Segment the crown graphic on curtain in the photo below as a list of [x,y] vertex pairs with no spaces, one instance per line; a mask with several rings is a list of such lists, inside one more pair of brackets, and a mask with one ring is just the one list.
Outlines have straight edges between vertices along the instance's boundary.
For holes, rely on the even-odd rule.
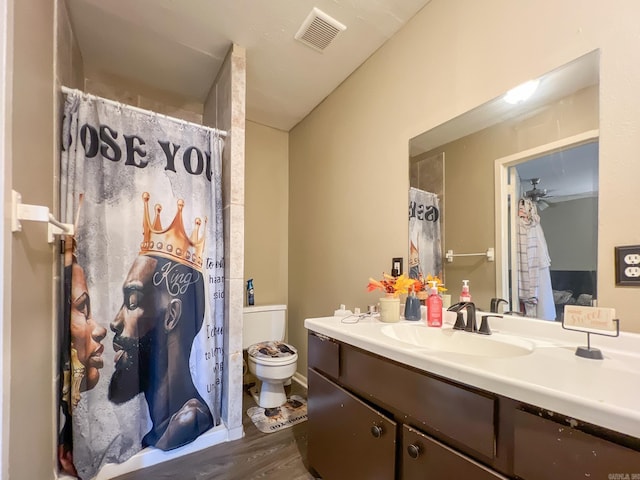
[[[203,252],[205,244],[205,234],[199,235],[202,220],[197,216],[194,222],[194,228],[190,237],[187,236],[184,226],[182,214],[184,202],[181,198],[177,202],[177,213],[168,228],[162,229],[160,214],[163,207],[159,204],[154,205],[155,217],[152,224],[150,218],[149,207],[150,193],[144,192],[142,197],[144,202],[143,237],[140,253],[142,255],[156,254],[174,260],[202,272]],[[205,226],[207,221],[205,216]]]

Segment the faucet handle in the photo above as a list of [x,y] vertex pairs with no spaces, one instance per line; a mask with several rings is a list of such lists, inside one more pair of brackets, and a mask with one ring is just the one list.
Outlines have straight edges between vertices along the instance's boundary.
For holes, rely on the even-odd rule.
[[488,320],[488,318],[493,317],[498,318],[502,318],[502,316],[500,315],[483,315],[481,318],[481,323],[480,327],[477,332],[477,333],[487,335],[491,335],[492,333],[489,327]]

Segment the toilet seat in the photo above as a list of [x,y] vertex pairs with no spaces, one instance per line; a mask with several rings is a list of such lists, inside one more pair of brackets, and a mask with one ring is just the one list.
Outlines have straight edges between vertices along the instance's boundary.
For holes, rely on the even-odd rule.
[[298,355],[295,355],[280,359],[276,358],[275,359],[261,358],[251,357],[250,355],[249,361],[254,363],[254,364],[263,366],[267,367],[271,366],[274,367],[293,364],[297,363]]
[[249,369],[256,377],[261,382],[259,396],[257,400],[258,405],[263,408],[273,408],[281,406],[288,400],[284,388],[284,382],[290,380],[296,371],[298,355],[296,348],[283,342],[277,341],[264,341],[250,345],[247,349]]
[[297,361],[298,356],[296,348],[286,343],[278,341],[264,341],[252,345],[248,347],[247,352],[250,358],[258,364],[269,365],[280,365],[289,364]]

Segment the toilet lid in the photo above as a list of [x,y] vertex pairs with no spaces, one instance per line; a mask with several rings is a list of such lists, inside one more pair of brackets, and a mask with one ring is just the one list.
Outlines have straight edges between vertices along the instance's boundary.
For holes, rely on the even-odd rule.
[[296,348],[286,343],[277,341],[264,341],[252,345],[247,349],[248,355],[256,359],[270,360],[271,359],[284,359],[298,354]]

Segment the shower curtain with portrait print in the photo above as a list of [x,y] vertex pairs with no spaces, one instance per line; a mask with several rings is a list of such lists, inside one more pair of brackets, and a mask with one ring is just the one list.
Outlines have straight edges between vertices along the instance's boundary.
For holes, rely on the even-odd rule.
[[409,192],[409,277],[417,279],[422,277],[426,279],[428,275],[437,276],[442,280],[442,256],[439,200],[437,194],[425,191],[411,186]]
[[60,385],[59,466],[61,471],[85,479],[93,478],[105,463],[121,463],[146,446],[168,450],[187,444],[220,422],[223,360],[223,333],[224,277],[221,172],[222,139],[212,130],[77,92],[65,94],[61,149],[61,214],[64,222],[76,224],[74,237],[65,238],[64,284],[60,325]]

